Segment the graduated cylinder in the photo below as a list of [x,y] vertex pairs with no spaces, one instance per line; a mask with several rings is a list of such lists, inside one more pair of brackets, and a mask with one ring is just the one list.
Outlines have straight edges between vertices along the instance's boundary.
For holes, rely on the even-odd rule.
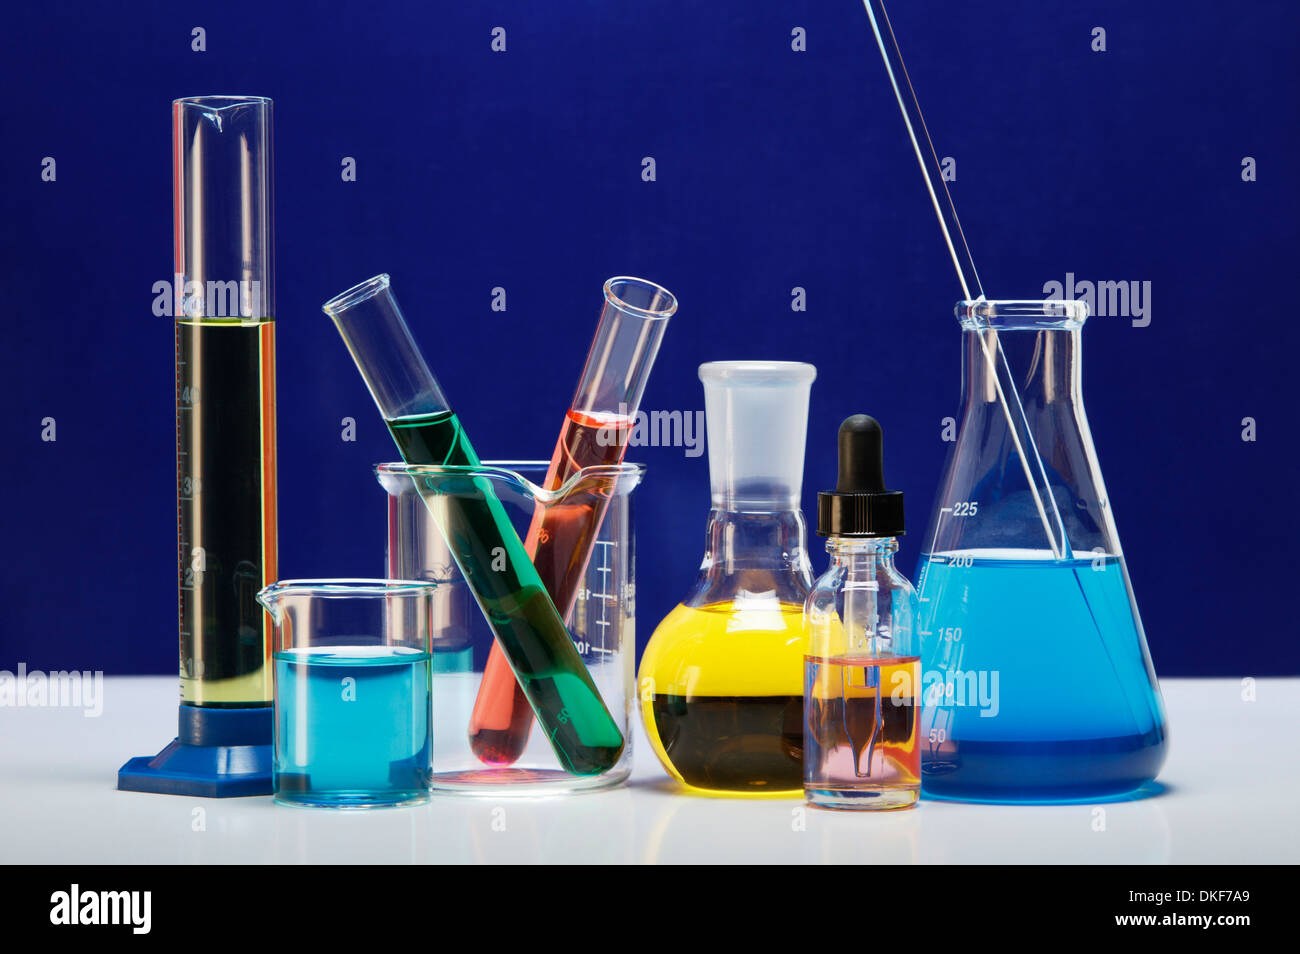
[[259,97],[202,96],[173,102],[174,191],[174,329],[180,672],[181,702],[204,707],[269,706],[271,699],[269,628],[255,594],[276,579],[276,485],[274,293],[271,100]]

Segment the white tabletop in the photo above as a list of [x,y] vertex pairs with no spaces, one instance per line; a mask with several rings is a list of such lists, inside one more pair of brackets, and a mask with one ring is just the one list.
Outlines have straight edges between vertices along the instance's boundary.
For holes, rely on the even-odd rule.
[[1170,756],[1160,778],[1167,791],[1155,797],[1096,806],[987,806],[923,801],[917,810],[879,814],[831,812],[807,809],[799,799],[754,801],[693,797],[675,792],[639,734],[632,783],[614,791],[543,799],[490,799],[437,796],[426,806],[365,812],[298,809],[274,805],[270,798],[202,799],[115,791],[116,769],[131,756],[156,753],[174,734],[176,693],[174,677],[105,679],[103,715],[87,719],[79,709],[0,707],[0,861],[24,863],[664,862],[869,862],[873,864],[979,862],[1143,863],[1300,862],[1300,744],[1300,679],[1262,679],[1245,689],[1239,679],[1163,681],[1171,732]]

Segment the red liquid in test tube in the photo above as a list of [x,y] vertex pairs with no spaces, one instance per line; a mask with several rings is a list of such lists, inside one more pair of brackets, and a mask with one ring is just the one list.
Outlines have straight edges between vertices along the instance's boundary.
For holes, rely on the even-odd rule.
[[[676,311],[676,299],[664,288],[639,278],[614,278],[605,283],[605,304],[573,405],[567,413],[542,489],[556,491],[583,468],[622,463],[645,384],[669,317]],[[609,499],[597,485],[548,506],[539,504],[524,544],[561,617],[567,619],[579,593]],[[534,715],[501,648],[494,643],[484,670],[469,727],[470,746],[480,761],[490,765],[509,765],[518,760],[526,747]]]
[[[596,494],[578,492],[572,502],[564,501],[548,507],[538,505],[524,545],[562,618],[567,619],[583,583],[585,571],[609,500]],[[477,757],[487,764],[512,764],[523,753],[534,716],[502,651],[494,644],[487,663],[473,713],[470,742]],[[585,414],[571,410],[568,414],[542,487],[555,491],[582,468],[622,463],[633,419],[615,414]]]

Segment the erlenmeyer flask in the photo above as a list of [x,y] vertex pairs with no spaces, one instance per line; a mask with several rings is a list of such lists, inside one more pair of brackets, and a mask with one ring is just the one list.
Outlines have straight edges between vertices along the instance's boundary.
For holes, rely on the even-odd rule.
[[931,796],[994,801],[1060,801],[1097,798],[1132,791],[1155,777],[1165,758],[1166,727],[1160,694],[1082,403],[1080,347],[1087,306],[1077,301],[978,301],[961,301],[956,309],[963,331],[964,408],[918,568],[923,676],[923,792]]

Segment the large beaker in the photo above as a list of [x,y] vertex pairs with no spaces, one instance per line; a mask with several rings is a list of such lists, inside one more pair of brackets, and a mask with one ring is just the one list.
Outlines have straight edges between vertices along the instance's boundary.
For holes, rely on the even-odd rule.
[[923,674],[922,791],[930,796],[993,801],[1060,801],[1128,793],[1155,778],[1165,758],[1166,732],[1162,701],[1082,402],[1080,348],[1087,307],[1078,301],[977,301],[961,301],[956,308],[963,332],[963,409],[918,569]]
[[[379,464],[375,474],[388,494],[386,568],[388,577],[437,583],[432,606],[432,788],[437,791],[498,796],[554,794],[610,787],[625,781],[631,772],[630,716],[633,698],[635,574],[631,494],[645,473],[642,465],[626,463],[580,468],[553,491],[539,486],[548,473],[548,462],[488,462],[473,466]],[[473,712],[495,640],[494,628],[479,607],[447,541],[444,510],[477,507],[488,497],[521,538],[541,517],[557,548],[572,550],[573,536],[588,533],[593,515],[599,522],[589,560],[575,569],[575,603],[567,618],[567,631],[614,730],[612,740],[604,738],[605,720],[579,719],[581,706],[590,706],[586,689],[563,664],[535,648],[529,659],[532,679],[552,679],[565,706],[556,716],[560,723],[574,726],[577,736],[571,749],[555,748],[545,731],[532,732],[516,758],[507,764],[484,764],[472,744]],[[574,773],[572,763],[561,764],[560,753],[616,746],[619,752],[601,771]],[[484,563],[497,572],[505,566],[503,555],[500,563]]]

